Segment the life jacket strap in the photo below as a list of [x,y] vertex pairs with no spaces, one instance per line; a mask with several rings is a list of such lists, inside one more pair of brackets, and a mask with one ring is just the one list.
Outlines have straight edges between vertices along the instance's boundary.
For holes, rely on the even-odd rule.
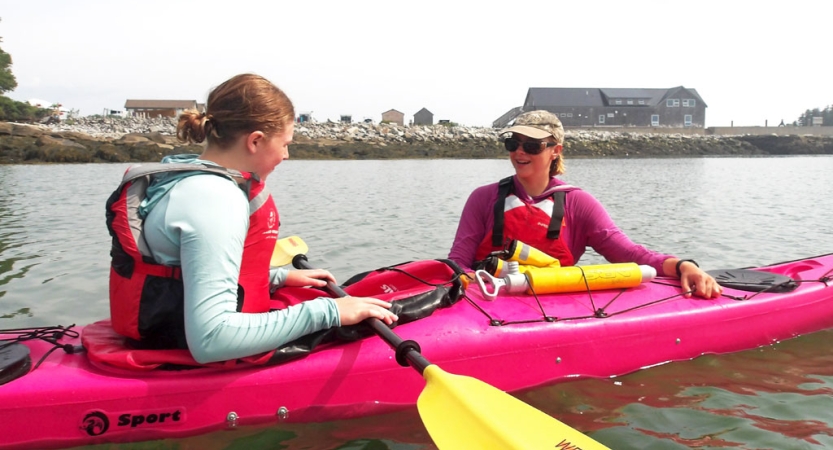
[[553,208],[550,222],[549,222],[547,234],[547,238],[555,240],[559,238],[565,212],[565,207],[566,191],[557,191],[552,195],[553,203]]
[[135,264],[134,272],[136,273],[159,277],[181,280],[182,278],[182,271],[180,266],[167,266],[159,264],[150,264],[143,262]]
[[492,235],[492,247],[503,247],[504,217],[505,201],[508,195],[513,192],[513,188],[514,184],[512,175],[511,176],[500,180],[498,187],[498,193],[497,200],[494,206],[494,217]]

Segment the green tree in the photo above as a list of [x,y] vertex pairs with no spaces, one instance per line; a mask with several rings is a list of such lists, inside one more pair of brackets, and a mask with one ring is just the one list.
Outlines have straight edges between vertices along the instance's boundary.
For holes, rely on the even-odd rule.
[[806,110],[799,118],[797,122],[800,126],[813,126],[813,117],[822,117],[822,126],[833,126],[833,105],[829,105],[822,110],[815,108],[812,110]]
[[50,114],[49,110],[32,106],[27,103],[13,100],[3,95],[6,92],[14,90],[17,86],[17,81],[11,71],[12,61],[11,55],[0,49],[0,121],[34,122],[42,119]]
[[[14,90],[17,86],[17,82],[11,71],[12,61],[11,55],[0,49],[0,94]],[[2,38],[0,38],[0,42],[2,42]]]
[[10,55],[1,49],[0,50],[0,93],[4,93],[13,90],[18,86],[15,78],[11,71],[12,60]]

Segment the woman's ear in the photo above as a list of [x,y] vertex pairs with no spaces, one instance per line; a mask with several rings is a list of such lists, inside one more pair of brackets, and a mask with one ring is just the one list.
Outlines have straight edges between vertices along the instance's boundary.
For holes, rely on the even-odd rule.
[[247,136],[246,141],[247,151],[252,154],[256,153],[259,145],[261,145],[265,140],[265,134],[261,131],[253,131]]
[[553,156],[554,155],[553,161],[557,161],[560,156],[561,156],[563,148],[562,144],[557,144],[554,148]]

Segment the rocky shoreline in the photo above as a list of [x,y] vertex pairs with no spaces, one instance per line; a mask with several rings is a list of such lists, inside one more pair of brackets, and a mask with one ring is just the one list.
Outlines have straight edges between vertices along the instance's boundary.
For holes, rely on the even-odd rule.
[[[75,120],[72,124],[34,125],[0,122],[0,164],[143,162],[156,161],[169,154],[201,152],[201,145],[182,145],[175,137],[175,120],[171,118],[154,119],[89,117]],[[298,123],[290,153],[292,159],[405,159],[438,158],[476,159],[505,157],[496,128],[435,125],[431,126],[400,126],[393,124],[351,123],[329,123]],[[833,154],[833,137],[815,136],[731,136],[691,135],[608,131],[568,130],[565,139],[565,156],[570,157],[672,157],[802,155]]]

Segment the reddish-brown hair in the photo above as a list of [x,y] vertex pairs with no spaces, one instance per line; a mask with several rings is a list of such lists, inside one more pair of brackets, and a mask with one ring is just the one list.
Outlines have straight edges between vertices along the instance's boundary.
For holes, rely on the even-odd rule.
[[295,121],[295,113],[292,103],[285,93],[265,78],[252,74],[242,74],[233,77],[213,89],[209,95],[204,114],[192,109],[180,114],[177,130],[177,136],[180,141],[190,143],[200,143],[207,139],[208,143],[223,148],[227,148],[242,135],[257,131],[262,131],[269,136],[283,132],[289,124]]

